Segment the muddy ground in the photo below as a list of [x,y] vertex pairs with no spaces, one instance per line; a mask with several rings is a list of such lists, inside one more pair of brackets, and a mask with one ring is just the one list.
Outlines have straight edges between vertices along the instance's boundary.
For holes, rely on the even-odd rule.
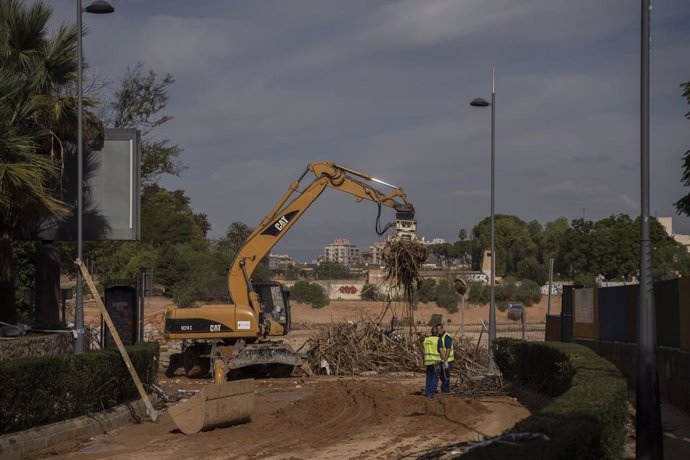
[[[256,379],[255,405],[250,423],[187,436],[178,431],[166,411],[158,421],[132,425],[92,439],[79,439],[33,454],[33,458],[126,459],[136,458],[157,459],[274,459],[363,458],[382,459],[415,458],[428,450],[446,445],[498,435],[529,415],[529,411],[513,398],[506,396],[471,400],[456,396],[443,396],[430,400],[423,397],[424,375],[420,373],[404,377],[346,377],[318,376],[263,380]],[[297,350],[318,325],[358,319],[363,315],[388,321],[394,315],[402,317],[406,308],[401,304],[392,304],[385,312],[381,303],[336,301],[318,311],[307,305],[293,304],[294,332],[283,339]],[[172,306],[169,298],[147,298],[147,338],[161,340],[160,331],[165,309]],[[169,396],[178,395],[178,390],[194,390],[211,383],[208,379],[192,380],[182,376],[167,379],[161,371],[158,382]],[[456,330],[460,323],[460,312],[451,315],[435,305],[420,304],[415,313],[415,321],[425,325],[433,314],[443,314],[449,330]],[[466,304],[465,319],[466,327],[478,326],[481,319],[488,320],[488,307]],[[527,309],[529,323],[543,323],[546,311],[545,299],[540,304]],[[94,306],[86,304],[86,324],[98,324],[99,316]],[[177,347],[163,341],[161,364],[167,364],[167,356]],[[497,323],[511,323],[499,313]],[[560,299],[556,298],[553,305],[560,304]]]
[[[157,459],[272,459],[367,458],[374,459],[415,458],[428,449],[499,434],[530,413],[510,396],[471,400],[455,396],[442,396],[429,400],[422,395],[424,377],[420,374],[412,377],[341,378],[321,376],[265,380],[256,380],[255,406],[251,422],[192,435],[185,435],[178,431],[172,419],[165,412],[156,423],[149,422],[133,425],[109,434],[67,443],[36,454],[33,458],[126,459],[136,458]],[[169,395],[176,394],[179,388],[190,389],[199,388],[203,383],[183,377],[168,379],[161,375],[161,384]]]

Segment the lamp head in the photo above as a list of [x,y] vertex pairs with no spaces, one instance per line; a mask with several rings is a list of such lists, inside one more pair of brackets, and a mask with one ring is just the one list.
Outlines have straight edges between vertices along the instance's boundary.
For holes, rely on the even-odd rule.
[[108,14],[114,12],[114,7],[104,0],[96,0],[90,5],[83,9],[85,12],[95,14]]
[[491,104],[482,98],[475,98],[475,99],[471,101],[470,105],[476,107],[486,107],[491,105]]

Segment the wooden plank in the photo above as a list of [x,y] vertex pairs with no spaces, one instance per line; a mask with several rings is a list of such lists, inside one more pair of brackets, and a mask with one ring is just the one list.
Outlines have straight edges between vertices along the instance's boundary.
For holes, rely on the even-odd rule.
[[146,407],[149,415],[153,421],[157,420],[158,414],[152,405],[137,373],[126,351],[118,333],[106,308],[102,301],[94,283],[86,267],[80,259],[76,259],[75,263],[79,268],[85,281],[89,288],[100,310],[127,368]]

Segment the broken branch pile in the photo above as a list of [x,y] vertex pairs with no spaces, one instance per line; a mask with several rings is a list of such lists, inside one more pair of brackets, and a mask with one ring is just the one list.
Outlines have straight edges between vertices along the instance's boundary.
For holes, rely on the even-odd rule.
[[[306,345],[309,365],[315,373],[327,373],[337,375],[355,375],[373,371],[377,373],[410,372],[424,372],[422,345],[424,335],[418,332],[408,333],[399,329],[385,329],[367,317],[362,317],[360,322],[334,323],[324,328],[314,329]],[[456,339],[454,344],[455,356],[455,366],[452,373],[453,393],[468,397],[488,396],[502,393],[503,384],[500,375],[490,375],[486,365],[488,357],[485,350],[475,354],[474,346],[468,342],[461,343]]]
[[307,353],[311,368],[318,372],[323,367],[322,360],[328,363],[330,373],[338,375],[353,375],[368,371],[387,372],[419,371],[422,360],[422,351],[419,345],[419,336],[416,332],[411,336],[405,334],[398,330],[385,330],[367,317],[363,317],[359,322],[333,323],[329,327],[314,330],[309,340]]

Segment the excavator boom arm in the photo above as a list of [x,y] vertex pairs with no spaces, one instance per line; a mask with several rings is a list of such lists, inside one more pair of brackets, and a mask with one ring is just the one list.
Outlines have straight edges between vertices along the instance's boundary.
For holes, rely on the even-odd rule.
[[[414,209],[401,188],[391,185],[360,172],[330,162],[310,163],[300,178],[291,184],[288,190],[270,212],[250,235],[235,257],[228,276],[228,288],[234,305],[250,305],[258,316],[260,309],[258,301],[252,292],[250,281],[253,271],[261,260],[277,243],[328,186],[353,195],[357,201],[368,200],[395,209],[397,218],[412,221],[414,217]],[[309,172],[314,173],[315,179],[300,192],[299,188],[300,183]],[[378,183],[391,188],[389,193],[383,193],[372,186],[371,182]]]

